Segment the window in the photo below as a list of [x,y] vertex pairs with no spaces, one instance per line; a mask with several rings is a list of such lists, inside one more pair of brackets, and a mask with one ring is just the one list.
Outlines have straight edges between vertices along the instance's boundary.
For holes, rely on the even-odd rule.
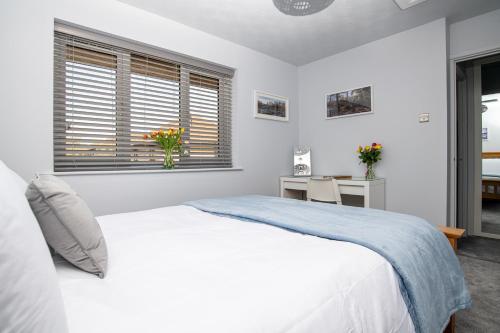
[[185,128],[183,151],[175,157],[177,168],[232,168],[231,145],[231,84],[233,73],[232,69],[120,39],[56,24],[54,57],[54,172],[80,171],[131,170],[162,169],[163,151],[154,143],[143,139],[143,134],[162,128]]

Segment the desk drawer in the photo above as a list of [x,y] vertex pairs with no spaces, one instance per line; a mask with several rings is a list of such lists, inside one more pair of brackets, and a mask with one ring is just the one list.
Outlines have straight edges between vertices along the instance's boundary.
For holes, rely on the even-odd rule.
[[301,190],[306,191],[307,189],[307,183],[301,182],[284,181],[283,184],[283,188],[289,190]]
[[356,186],[344,185],[340,185],[339,188],[341,194],[353,195],[357,195],[364,196],[364,187],[362,186]]

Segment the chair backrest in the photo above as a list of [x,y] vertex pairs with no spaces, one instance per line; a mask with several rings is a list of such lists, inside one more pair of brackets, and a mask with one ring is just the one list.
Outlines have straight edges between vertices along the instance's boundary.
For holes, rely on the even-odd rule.
[[314,200],[316,201],[336,203],[340,205],[342,204],[340,192],[338,184],[336,179],[317,179],[311,178],[308,183],[307,198],[308,201]]

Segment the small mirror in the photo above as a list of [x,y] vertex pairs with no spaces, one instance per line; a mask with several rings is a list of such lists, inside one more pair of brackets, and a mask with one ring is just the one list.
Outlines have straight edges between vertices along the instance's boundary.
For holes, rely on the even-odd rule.
[[311,151],[309,147],[294,147],[294,176],[311,176]]

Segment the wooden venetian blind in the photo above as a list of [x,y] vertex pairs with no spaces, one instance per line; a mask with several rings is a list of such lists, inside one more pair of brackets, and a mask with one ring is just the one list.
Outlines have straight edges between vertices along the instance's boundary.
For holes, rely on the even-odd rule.
[[207,69],[200,60],[181,61],[169,59],[167,51],[164,57],[158,55],[158,49],[152,49],[153,56],[147,53],[147,47],[141,46],[136,49],[122,46],[123,42],[109,43],[110,38],[106,37],[107,43],[56,30],[54,48],[54,171],[89,171],[158,169],[162,167],[163,151],[153,142],[143,139],[143,134],[159,129],[185,127],[183,151],[176,158],[176,168],[227,168],[232,166],[231,149],[231,93],[232,73],[213,71],[213,64],[207,63]]
[[191,159],[188,163],[195,165],[204,161],[210,164],[211,168],[231,164],[230,123],[230,113],[222,111],[230,108],[231,90],[227,79],[210,77],[196,73],[191,72],[187,74],[186,82],[189,86],[189,100],[186,106],[189,110],[189,146]]

